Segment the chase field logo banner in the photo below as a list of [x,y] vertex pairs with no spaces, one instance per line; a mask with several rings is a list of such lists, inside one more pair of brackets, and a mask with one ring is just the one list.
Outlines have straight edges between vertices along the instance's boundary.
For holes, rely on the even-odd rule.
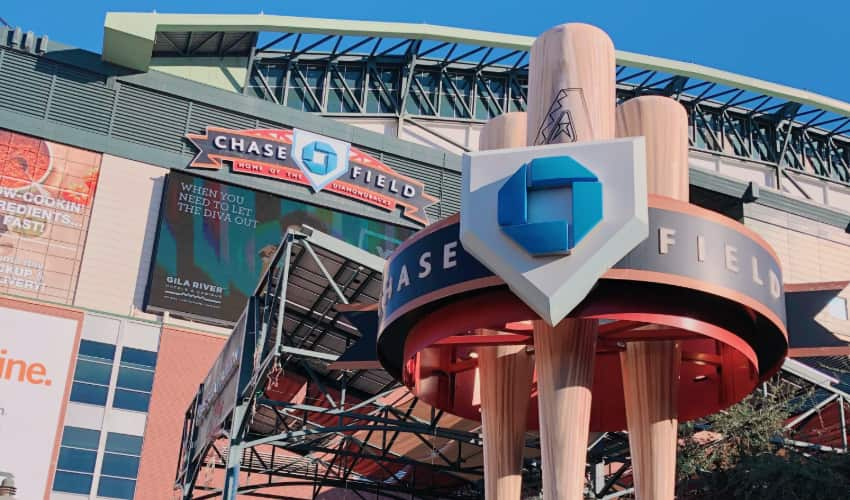
[[400,206],[404,217],[424,225],[429,223],[424,209],[439,200],[425,193],[423,183],[397,173],[380,161],[345,142],[303,130],[270,129],[233,130],[209,126],[204,134],[190,134],[186,136],[198,150],[189,167],[218,170],[225,164],[230,164],[232,172],[269,178],[291,183],[311,186],[314,192],[327,191],[392,212]]
[[611,141],[531,147],[470,153],[464,156],[460,239],[464,248],[495,274],[503,279],[517,296],[552,326],[557,324],[588,294],[598,279],[648,236],[648,216],[644,145],[643,138],[630,138]]

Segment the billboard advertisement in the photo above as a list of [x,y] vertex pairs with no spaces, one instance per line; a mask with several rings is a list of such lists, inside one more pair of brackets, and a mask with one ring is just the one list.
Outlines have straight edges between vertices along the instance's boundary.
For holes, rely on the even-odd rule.
[[0,129],[0,292],[70,304],[73,300],[100,167],[100,154]]
[[253,372],[253,365],[257,323],[258,299],[249,299],[248,304],[203,383],[195,419],[196,431],[193,446],[194,452],[193,456],[185,455],[187,459],[193,459],[206,450],[206,446],[225,430],[222,425],[236,406],[238,400]]
[[265,267],[271,260],[288,226],[305,224],[378,255],[386,256],[414,231],[408,229],[288,199],[182,173],[171,172],[165,189],[160,214],[160,222],[147,297],[147,307],[152,310],[169,312],[227,324],[234,323],[245,308],[248,297],[252,294]]
[[54,452],[73,352],[75,347],[78,322],[72,319],[62,318],[8,308],[0,307],[0,398],[0,470],[14,474],[19,498],[35,499],[45,497],[49,479],[51,460]]

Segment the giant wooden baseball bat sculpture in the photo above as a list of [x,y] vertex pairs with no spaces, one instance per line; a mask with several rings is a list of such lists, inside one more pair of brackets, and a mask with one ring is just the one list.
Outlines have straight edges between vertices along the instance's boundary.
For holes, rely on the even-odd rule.
[[[607,34],[595,27],[582,24],[564,24],[545,32],[535,40],[530,52],[528,96],[528,145],[537,145],[608,139],[614,138],[615,76],[615,54],[613,44]],[[541,454],[544,499],[575,500],[582,498],[591,405],[591,393],[598,322],[594,320],[577,320],[568,318],[553,327],[540,320],[534,322],[534,341],[538,384]]]
[[[672,340],[628,342],[625,351],[620,354],[633,472],[637,498],[645,500],[668,500],[674,497],[677,436],[677,405],[679,370],[681,359],[678,342]],[[633,98],[619,106],[616,111],[616,132],[618,137],[644,136],[646,141],[647,188],[649,194],[661,195],[687,202],[689,198],[688,167],[688,128],[686,111],[680,104],[670,98],[655,96]]]
[[[533,377],[534,364],[533,359],[524,346],[501,346],[497,347],[482,347],[478,348],[479,360],[480,393],[484,447],[484,462],[485,496],[487,500],[518,500],[521,496],[523,450],[525,445],[526,421]],[[517,112],[504,114],[487,122],[482,130],[479,142],[479,150],[519,147],[526,145],[526,113]],[[497,333],[482,329],[483,334]]]

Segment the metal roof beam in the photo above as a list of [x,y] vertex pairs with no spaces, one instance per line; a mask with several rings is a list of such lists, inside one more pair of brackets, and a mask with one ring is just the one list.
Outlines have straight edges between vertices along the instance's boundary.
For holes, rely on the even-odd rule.
[[293,33],[286,33],[261,47],[257,49],[257,53],[261,53],[282,42],[293,36]]

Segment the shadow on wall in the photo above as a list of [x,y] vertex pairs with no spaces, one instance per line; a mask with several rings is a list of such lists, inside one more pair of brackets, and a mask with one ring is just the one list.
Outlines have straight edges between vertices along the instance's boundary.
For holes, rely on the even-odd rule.
[[145,224],[145,235],[153,235],[150,237],[145,238],[135,282],[135,287],[133,299],[133,308],[140,311],[144,311],[144,304],[149,284],[149,277],[152,270],[151,268],[161,202],[166,179],[165,174],[158,177],[151,177],[153,184],[150,193],[149,208]]
[[[61,71],[61,78],[69,79],[81,84],[94,83],[106,84],[106,77],[125,76],[136,73],[129,69],[103,62],[99,54],[76,48],[69,48],[51,51],[49,45],[56,42],[49,42],[48,47],[49,52],[38,58],[35,67],[38,72],[51,74],[56,70]],[[52,62],[57,62],[67,66],[56,67]]]
[[247,57],[152,57],[150,64],[151,70],[160,71],[180,77],[203,82],[210,85],[238,93],[242,92],[245,82],[248,61]]

